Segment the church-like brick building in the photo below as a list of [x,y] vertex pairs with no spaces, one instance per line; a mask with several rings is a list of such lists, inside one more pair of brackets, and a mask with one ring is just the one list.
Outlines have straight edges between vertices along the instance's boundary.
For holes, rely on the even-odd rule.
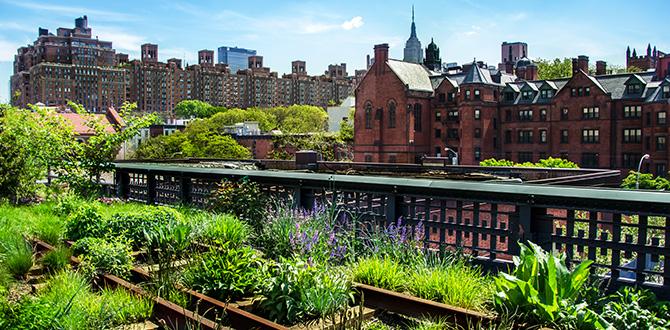
[[589,57],[583,56],[573,59],[573,72],[571,77],[549,80],[537,80],[537,66],[525,57],[502,69],[485,66],[481,61],[463,65],[460,70],[445,70],[433,62],[439,58],[439,49],[431,42],[426,51],[425,61],[420,63],[389,59],[389,48],[386,43],[374,47],[375,61],[356,89],[355,137],[354,160],[364,162],[415,163],[425,156],[454,157],[457,152],[459,164],[474,165],[487,158],[503,158],[519,162],[534,161],[551,156],[569,159],[583,167],[627,169],[636,167],[642,155],[650,154],[650,160],[645,163],[645,171],[667,176],[670,160],[670,146],[667,141],[670,131],[667,118],[670,107],[670,56],[657,57],[654,69],[638,73],[606,74],[606,63],[598,60],[595,74],[589,74]]

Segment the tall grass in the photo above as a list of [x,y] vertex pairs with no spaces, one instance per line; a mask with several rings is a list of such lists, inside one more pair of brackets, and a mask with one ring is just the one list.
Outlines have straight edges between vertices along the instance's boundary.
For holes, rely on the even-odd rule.
[[359,260],[353,269],[353,274],[354,281],[393,291],[400,291],[405,287],[406,275],[401,264],[387,257],[372,256],[372,257]]
[[227,243],[232,247],[236,247],[248,242],[251,231],[251,227],[247,224],[236,217],[232,215],[223,214],[209,215],[204,215],[194,217],[202,219],[203,225],[201,235],[203,238],[218,245],[222,245]]
[[9,273],[16,278],[23,278],[29,271],[33,265],[34,260],[33,255],[32,246],[21,237],[19,240],[15,240],[8,245],[5,246],[4,258],[3,263]]

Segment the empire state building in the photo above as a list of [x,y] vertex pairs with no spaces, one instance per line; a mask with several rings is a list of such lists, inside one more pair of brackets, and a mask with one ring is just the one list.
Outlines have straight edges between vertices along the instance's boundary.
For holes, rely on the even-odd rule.
[[423,50],[420,42],[416,35],[416,28],[414,20],[414,7],[412,7],[412,13],[411,34],[409,38],[406,43],[404,50],[404,62],[420,63],[419,64],[423,63]]

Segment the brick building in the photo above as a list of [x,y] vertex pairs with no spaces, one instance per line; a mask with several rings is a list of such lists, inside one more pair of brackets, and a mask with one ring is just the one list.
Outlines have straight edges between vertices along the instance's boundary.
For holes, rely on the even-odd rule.
[[[355,90],[356,100],[354,160],[372,162],[417,162],[424,156],[439,156],[452,157],[454,153],[445,154],[445,148],[457,151],[461,164],[473,165],[486,158],[504,158],[518,162],[535,161],[549,156],[566,158],[585,167],[614,168],[634,168],[642,155],[648,153],[652,158],[646,165],[649,172],[667,175],[670,151],[667,141],[670,132],[667,117],[670,107],[670,79],[666,56],[656,61],[656,68],[647,72],[606,75],[589,75],[589,57],[583,56],[573,59],[573,74],[570,78],[537,81],[537,68],[524,56],[514,64],[515,74],[489,67],[480,62],[464,65],[462,71],[435,72],[420,64],[388,59],[388,44],[375,45],[375,62]],[[598,73],[606,72],[606,63],[598,61]]]
[[15,57],[14,72],[11,81],[12,104],[24,107],[28,104],[43,103],[47,106],[60,106],[70,100],[80,103],[93,112],[103,112],[110,107],[119,107],[126,101],[137,102],[139,110],[146,112],[155,112],[171,118],[173,108],[183,99],[198,99],[216,106],[235,107],[268,107],[298,104],[317,105],[325,108],[331,101],[339,102],[351,94],[353,81],[347,77],[345,64],[333,67],[334,77],[306,75],[304,61],[293,62],[298,71],[281,77],[263,65],[263,56],[247,56],[245,69],[230,71],[228,64],[214,63],[214,53],[211,49],[198,51],[198,64],[183,67],[180,59],[169,59],[167,63],[158,61],[159,47],[155,44],[141,44],[141,59],[129,61],[127,54],[117,54],[112,47],[113,43],[92,38],[86,15],[75,20],[75,29],[59,28],[56,36],[40,28],[38,38],[33,45],[19,48]]

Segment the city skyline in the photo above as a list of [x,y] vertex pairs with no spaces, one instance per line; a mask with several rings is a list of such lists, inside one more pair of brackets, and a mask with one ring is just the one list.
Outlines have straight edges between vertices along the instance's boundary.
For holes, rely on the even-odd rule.
[[[223,45],[256,49],[271,69],[280,73],[290,72],[292,60],[306,60],[308,73],[314,75],[322,73],[330,63],[348,63],[350,73],[365,66],[365,54],[372,54],[373,44],[385,42],[391,45],[390,57],[402,59],[402,46],[409,35],[411,19],[411,4],[400,1],[384,2],[384,15],[375,10],[379,3],[345,1],[327,5],[316,2],[273,2],[254,7],[236,3],[220,4],[152,3],[130,4],[126,2],[78,4],[65,1],[57,4],[27,1],[0,1],[3,9],[0,14],[0,102],[8,102],[8,81],[11,74],[13,57],[18,47],[31,43],[36,38],[38,26],[54,30],[60,26],[69,27],[74,17],[88,15],[93,35],[112,42],[117,52],[129,53],[131,58],[139,58],[140,44],[157,43],[161,62],[171,57],[182,58],[190,64],[197,63],[197,51],[201,49],[215,50]],[[657,8],[645,14],[646,21],[635,20],[628,24],[621,24],[629,13],[625,2],[581,2],[529,4],[500,9],[492,2],[452,1],[444,11],[435,9],[435,4],[415,3],[417,34],[425,48],[432,37],[442,51],[441,56],[444,62],[468,62],[475,58],[496,66],[500,59],[499,46],[504,41],[528,42],[530,58],[572,57],[583,54],[594,60],[602,59],[613,65],[625,65],[625,46],[637,47],[638,53],[650,43],[663,50],[670,49],[670,42],[661,38],[663,8],[670,5],[661,1],[649,1],[647,8]]]

